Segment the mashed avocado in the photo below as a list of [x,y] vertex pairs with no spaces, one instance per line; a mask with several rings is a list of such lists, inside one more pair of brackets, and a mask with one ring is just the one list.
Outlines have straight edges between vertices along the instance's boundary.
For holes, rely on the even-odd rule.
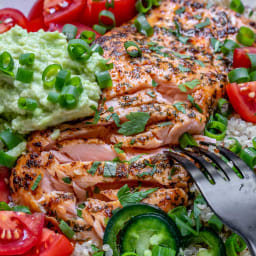
[[[69,55],[67,49],[68,44],[66,38],[63,34],[56,32],[45,32],[42,30],[34,33],[30,33],[18,26],[16,26],[7,32],[0,35],[0,54],[5,51],[11,54],[14,61],[14,66],[13,73],[16,74],[19,67],[23,67],[19,62],[20,55],[26,53],[35,53],[35,58],[34,63],[30,68],[33,72],[33,78],[32,82],[28,83],[21,82],[15,79],[6,79],[6,75],[0,72],[0,126],[3,124],[2,118],[10,123],[11,128],[16,131],[24,134],[34,130],[38,130],[64,122],[92,115],[94,111],[92,110],[91,106],[97,107],[97,103],[100,97],[101,91],[96,81],[95,74],[96,71],[102,71],[102,64],[103,58],[97,53],[93,53],[89,59],[85,62],[80,62],[76,60],[72,60]],[[42,79],[42,74],[46,67],[52,64],[59,64],[62,68],[71,72],[71,78],[75,76],[79,76],[81,80],[83,90],[80,96],[79,101],[76,107],[69,110],[62,107],[56,103],[52,103],[47,99],[49,92],[53,89],[48,89],[44,87]],[[22,109],[18,106],[18,101],[20,97],[29,98],[37,101],[37,107],[34,111],[29,111]]]

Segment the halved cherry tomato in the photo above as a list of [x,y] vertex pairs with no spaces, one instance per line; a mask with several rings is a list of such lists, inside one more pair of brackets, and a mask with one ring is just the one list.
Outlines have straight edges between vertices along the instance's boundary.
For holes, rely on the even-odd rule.
[[49,23],[70,22],[76,20],[78,20],[85,6],[86,0],[64,0],[66,1],[60,0],[45,0],[44,3],[43,13],[44,17],[44,21],[47,26]]
[[[114,13],[116,21],[116,25],[118,26],[125,22],[129,21],[130,19],[136,15],[136,11],[135,6],[136,0],[115,0],[114,3],[114,8],[109,8],[108,10]],[[84,11],[83,18],[86,24],[91,26],[99,23],[99,14],[101,11],[106,9],[106,0],[101,0],[97,1],[93,0],[87,0],[87,5]],[[111,0],[108,1],[111,2]]]
[[0,33],[4,33],[17,24],[18,25],[24,28],[27,28],[27,19],[23,14],[23,13],[16,9],[10,8],[3,8],[5,9],[0,9]]
[[9,173],[9,169],[5,167],[0,166],[0,201],[2,201],[8,203],[9,201],[10,192],[9,187],[6,182],[6,179],[8,179],[10,175]]
[[242,67],[249,68],[251,67],[251,62],[247,54],[249,53],[256,54],[256,48],[254,47],[243,47],[241,48],[236,48],[234,51],[233,63],[233,67],[236,68]]
[[233,107],[238,114],[246,121],[256,123],[256,82],[249,82],[247,83],[240,83],[242,84],[232,83],[227,85],[227,93],[229,97],[229,99]]
[[65,256],[70,256],[74,249],[73,245],[71,243],[64,235],[55,233],[55,232],[44,227],[42,235],[40,240],[35,247],[32,248],[29,252],[22,256],[60,256],[58,255]]
[[30,250],[33,246],[37,244],[41,236],[41,233],[43,229],[44,219],[44,215],[39,213],[31,214],[26,214],[22,212],[2,211],[0,213],[0,255],[20,255],[25,253]]

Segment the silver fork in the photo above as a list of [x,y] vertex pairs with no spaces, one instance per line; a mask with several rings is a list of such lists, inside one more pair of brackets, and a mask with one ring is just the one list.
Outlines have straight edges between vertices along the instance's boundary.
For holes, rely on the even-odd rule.
[[[174,160],[181,164],[191,175],[208,204],[213,211],[222,221],[226,225],[232,230],[238,234],[246,241],[252,256],[256,256],[256,175],[251,168],[234,153],[223,147],[217,145],[217,148],[221,154],[231,161],[240,173],[242,178],[239,178],[232,168],[218,156],[202,147],[193,147],[189,150],[176,149],[177,151],[165,152],[170,160]],[[204,170],[213,182],[209,182],[202,170],[197,167],[194,162],[196,162],[203,167]],[[219,170],[213,166],[214,165],[207,160],[209,159],[218,166]],[[189,161],[188,157],[194,159]],[[206,160],[205,155],[208,159]]]

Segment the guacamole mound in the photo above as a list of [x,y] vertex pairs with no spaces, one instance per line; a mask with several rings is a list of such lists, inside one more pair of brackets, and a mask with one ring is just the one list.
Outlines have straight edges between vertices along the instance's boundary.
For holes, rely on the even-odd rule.
[[[35,58],[34,63],[30,69],[33,70],[33,80],[29,83],[24,83],[14,79],[6,79],[6,76],[0,70],[0,128],[5,121],[10,124],[11,128],[17,132],[25,134],[34,130],[39,130],[65,122],[92,115],[94,113],[92,106],[97,107],[97,103],[100,97],[101,91],[96,81],[95,72],[102,71],[102,65],[103,57],[97,53],[93,53],[89,59],[85,62],[81,62],[71,59],[68,53],[67,48],[68,44],[65,36],[58,32],[45,32],[42,30],[30,33],[18,26],[16,26],[7,32],[0,35],[0,54],[5,51],[11,54],[14,61],[14,66],[13,73],[16,74],[19,67],[23,67],[19,63],[19,58],[21,54],[28,53],[35,53]],[[46,67],[52,64],[59,64],[62,68],[71,72],[71,78],[74,76],[79,76],[81,80],[83,90],[80,96],[78,104],[75,108],[69,110],[61,107],[59,104],[50,102],[47,98],[51,89],[46,89],[43,84],[42,78],[42,74]],[[33,111],[29,111],[19,108],[18,101],[20,97],[30,98],[38,102],[37,108]]]

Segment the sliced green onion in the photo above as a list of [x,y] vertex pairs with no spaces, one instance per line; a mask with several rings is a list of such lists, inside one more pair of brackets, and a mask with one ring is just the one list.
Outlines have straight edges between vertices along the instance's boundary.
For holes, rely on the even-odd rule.
[[14,67],[14,61],[10,53],[6,51],[4,52],[0,55],[0,66],[1,70],[10,71],[12,71]]
[[92,31],[88,30],[83,31],[80,35],[80,39],[86,40],[85,41],[89,44],[90,44],[94,41],[96,37],[96,33]]
[[[105,28],[110,29],[116,26],[116,24],[115,15],[110,11],[106,10],[102,10],[99,14],[99,24],[102,26],[107,27]],[[107,24],[106,25],[103,21],[102,22],[103,16],[105,20],[106,18],[112,21],[112,24],[111,25]]]
[[14,133],[9,129],[7,129],[3,131],[0,134],[0,138],[5,145],[7,146],[8,150],[12,149],[22,142],[23,140],[24,139],[20,136]]
[[248,82],[250,79],[248,72],[248,69],[244,68],[237,68],[233,70],[228,73],[228,76],[230,83],[235,83],[233,82],[239,83],[241,83]]
[[131,41],[126,41],[124,44],[124,46],[126,50],[127,53],[132,57],[137,57],[141,56],[141,50],[140,48],[135,42]]
[[101,72],[97,72],[95,73],[96,77],[96,79],[101,89],[108,88],[108,87],[112,87],[112,81],[109,71],[103,71]]
[[236,138],[232,137],[229,137],[226,139],[232,142],[227,144],[229,145],[227,146],[229,150],[237,154],[239,154],[241,152],[242,148],[242,146]]
[[191,134],[190,134],[186,132],[186,133],[183,134],[179,139],[179,143],[180,147],[184,149],[185,148],[188,146],[198,146],[197,142],[194,139]]
[[67,40],[70,40],[75,38],[77,34],[78,29],[77,28],[77,27],[71,24],[65,24],[63,28],[62,32],[67,38]]
[[138,19],[135,19],[134,23],[137,30],[139,32],[145,35],[146,36],[152,36],[154,32],[154,30],[148,22],[145,16],[144,15],[140,15],[136,18]]
[[100,34],[103,35],[107,32],[107,28],[101,25],[95,24],[94,26],[93,24],[93,29]]
[[108,59],[102,59],[101,61],[100,59],[100,63],[103,65],[101,65],[103,70],[109,70],[113,69],[114,65],[113,63],[106,63],[110,60]]
[[248,148],[243,149],[240,154],[240,158],[245,162],[247,163],[249,167],[254,168],[254,167],[256,164],[256,149],[252,147],[248,147]]
[[226,134],[226,126],[222,123],[218,121],[212,121],[207,124],[204,132],[207,137],[213,138],[219,141],[224,139],[224,138]]
[[236,234],[233,234],[229,237],[228,237],[225,243],[226,251],[227,256],[238,256],[240,252],[241,252],[246,249],[246,244],[242,238]]
[[[122,256],[138,256],[136,253],[132,252],[126,252],[122,254],[120,255]],[[144,256],[146,256],[145,253],[144,251]],[[151,255],[151,254],[150,253],[150,255]]]
[[22,65],[32,66],[34,62],[35,58],[35,54],[33,53],[23,53],[25,54],[21,54],[19,58],[19,63]]
[[251,67],[252,69],[256,69],[256,54],[248,53],[247,54],[249,58],[251,63]]
[[217,112],[214,116],[214,120],[218,121],[222,123],[223,123],[226,127],[228,123],[228,119],[224,116],[218,113]]
[[152,2],[153,6],[157,7],[160,6],[161,0],[152,0]]
[[237,41],[246,46],[252,46],[255,40],[256,35],[255,34],[253,30],[248,27],[241,26],[239,30],[236,38],[237,40]]
[[49,101],[53,103],[57,103],[58,102],[59,94],[59,93],[52,91],[50,92],[49,93],[47,99]]
[[104,53],[104,51],[102,47],[98,44],[94,44],[93,46],[92,44],[91,50],[92,52],[96,52],[100,54],[101,55],[105,54]]
[[145,8],[142,0],[138,0],[136,3],[135,8],[136,6],[136,10],[140,13],[143,13],[144,14],[148,12],[152,7],[152,0],[146,0],[146,6]]
[[32,191],[35,191],[39,184],[42,179],[42,178],[41,174],[39,174],[33,184],[31,188]]
[[34,74],[33,70],[26,69],[19,67],[16,74],[16,80],[20,81],[24,83],[31,83],[33,79],[33,74]]
[[60,106],[66,109],[73,109],[77,106],[79,97],[80,95],[79,89],[76,86],[70,85],[64,87],[58,99],[59,101]]
[[10,155],[9,155],[3,151],[0,151],[0,165],[10,168],[11,168],[15,165],[17,158]]
[[249,74],[250,80],[251,81],[256,81],[256,71],[254,71]]
[[241,0],[232,0],[230,3],[230,9],[231,9],[238,13],[242,14],[244,12],[244,8],[245,9],[243,4]]
[[223,228],[223,224],[221,220],[215,215],[212,215],[208,222],[208,225],[213,228],[216,232],[220,233],[221,232]]
[[253,146],[256,150],[256,138],[255,136],[252,140]]
[[73,39],[69,41],[68,46],[68,51],[71,58],[77,60],[87,60],[89,59],[91,55],[91,51],[90,47],[84,40],[80,39]]
[[21,109],[28,111],[33,111],[37,108],[38,104],[36,100],[29,98],[20,97],[18,101],[18,107]]
[[56,91],[61,91],[65,84],[69,81],[71,76],[71,72],[68,70],[61,69],[58,73],[56,77],[55,86]]
[[52,64],[48,66],[47,66],[43,72],[42,77],[43,82],[44,86],[46,89],[53,88],[54,84],[55,86],[56,77],[58,73],[62,68],[59,64]]
[[232,113],[231,105],[228,100],[224,98],[220,98],[218,101],[217,105],[217,109],[219,113],[226,117],[230,114]]
[[152,252],[152,256],[174,256],[176,255],[176,251],[170,248],[160,246],[156,245],[154,246],[153,247]]
[[79,96],[83,91],[82,82],[80,78],[81,77],[74,76],[76,77],[72,77],[68,83],[68,85],[70,85],[75,86],[78,90]]
[[59,226],[59,227],[65,236],[69,238],[70,239],[72,239],[75,234],[75,233],[67,223],[63,220],[61,220]]
[[223,46],[221,48],[222,53],[227,56],[228,55],[233,52],[235,48],[239,48],[240,47],[239,44],[236,43],[236,42],[232,40],[226,39],[224,42]]

